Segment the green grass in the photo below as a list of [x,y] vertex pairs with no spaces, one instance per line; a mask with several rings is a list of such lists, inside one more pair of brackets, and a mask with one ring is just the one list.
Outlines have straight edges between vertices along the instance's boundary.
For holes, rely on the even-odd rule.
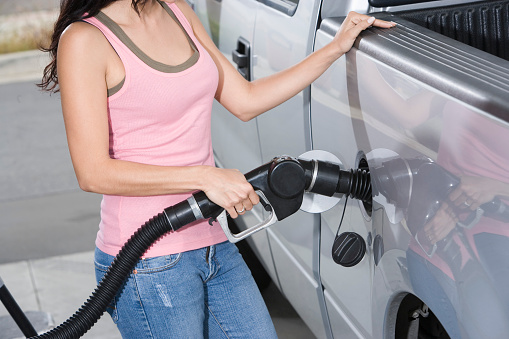
[[7,15],[0,15],[0,53],[9,53],[37,49],[41,46],[47,47],[52,33],[54,23],[58,14],[57,11],[33,11],[35,12],[15,13]]
[[6,37],[0,39],[0,54],[17,52],[38,49],[42,46],[47,47],[49,43],[52,32],[51,27],[46,29],[41,29],[34,31],[26,31],[13,33]]

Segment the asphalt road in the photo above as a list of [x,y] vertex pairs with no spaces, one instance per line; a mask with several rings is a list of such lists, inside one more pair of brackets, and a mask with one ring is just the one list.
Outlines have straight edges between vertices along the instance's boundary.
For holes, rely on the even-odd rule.
[[95,236],[98,229],[100,196],[96,194],[86,193],[80,190],[77,183],[69,154],[61,111],[59,95],[50,95],[39,90],[33,81],[0,85],[0,264],[15,261],[41,258],[84,251],[93,250]]

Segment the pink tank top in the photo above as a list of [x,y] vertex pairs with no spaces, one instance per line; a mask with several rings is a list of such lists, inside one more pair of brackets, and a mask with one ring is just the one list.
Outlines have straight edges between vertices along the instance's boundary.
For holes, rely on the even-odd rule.
[[[169,66],[151,59],[133,43],[120,27],[103,13],[84,20],[101,30],[123,62],[126,75],[124,81],[108,91],[108,107],[110,135],[110,156],[115,159],[164,166],[186,166],[205,165],[214,166],[214,162],[211,141],[211,109],[218,82],[218,72],[215,64],[207,52],[195,37],[191,26],[176,4],[161,3],[170,17],[181,26],[195,52],[192,57],[179,66]],[[106,254],[115,255],[136,230],[148,220],[168,207],[188,198],[191,194],[175,194],[162,196],[134,197],[104,195],[101,205],[101,219],[95,245]],[[210,226],[206,220],[202,220],[160,238],[146,253],[144,257],[152,257],[183,252],[219,243],[227,239],[219,225]]]
[[[443,125],[447,132],[441,135],[437,161],[446,170],[457,176],[472,176],[490,178],[505,183],[509,183],[509,147],[509,136],[506,132],[506,127],[478,113],[474,112],[469,108],[455,102],[451,101],[444,106]],[[473,235],[480,233],[489,233],[501,235],[505,237],[509,236],[509,230],[506,223],[487,217],[483,217],[470,229],[464,229],[463,231],[473,253],[477,256],[477,250]],[[413,238],[409,247],[440,269],[454,280],[452,272],[448,265],[438,254],[428,258]],[[471,255],[464,244],[464,240],[455,235],[454,239],[460,244],[461,256],[464,264]],[[509,202],[504,199],[505,204]]]

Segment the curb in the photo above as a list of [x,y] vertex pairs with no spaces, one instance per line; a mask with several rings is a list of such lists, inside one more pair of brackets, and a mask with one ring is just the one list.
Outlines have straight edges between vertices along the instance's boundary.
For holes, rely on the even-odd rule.
[[39,81],[42,77],[44,67],[49,63],[50,59],[47,53],[37,50],[33,50],[29,51],[19,52],[0,55],[0,85],[3,84],[27,81]]
[[[59,12],[57,9],[49,9],[29,12],[15,13],[4,15],[0,15],[0,43],[5,44],[12,44],[21,43],[20,47],[26,47],[21,42],[28,41],[37,41],[43,32],[51,30]],[[38,50],[31,50],[29,51],[0,54],[0,84],[3,84],[16,82],[40,80],[42,77],[43,68],[49,63],[49,56]]]

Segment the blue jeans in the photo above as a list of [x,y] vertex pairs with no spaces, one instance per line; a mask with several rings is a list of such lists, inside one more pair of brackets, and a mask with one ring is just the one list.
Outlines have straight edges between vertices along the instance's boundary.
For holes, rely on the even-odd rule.
[[[139,260],[135,269],[123,286],[108,309],[109,313],[119,329],[123,338],[132,338],[136,339],[153,338],[277,338],[273,324],[265,304],[248,268],[234,244],[225,242],[213,246],[177,254]],[[114,258],[96,248],[95,257],[96,279],[100,281]]]
[[407,250],[407,256],[408,270],[412,284],[417,296],[427,304],[438,318],[452,339],[465,338],[508,338],[509,327],[507,323],[507,319],[500,298],[496,293],[481,266],[476,261],[471,259],[460,269],[455,269],[455,281],[438,268],[411,250]]
[[491,280],[499,298],[505,307],[506,316],[509,321],[509,250],[509,238],[502,235],[487,233],[480,233],[474,235],[475,244],[482,264]]
[[451,339],[461,339],[461,334],[455,307],[458,303],[458,299],[455,284],[453,280],[438,268],[410,249],[406,251],[407,257],[408,270],[413,289],[418,297],[429,306],[446,330]]

